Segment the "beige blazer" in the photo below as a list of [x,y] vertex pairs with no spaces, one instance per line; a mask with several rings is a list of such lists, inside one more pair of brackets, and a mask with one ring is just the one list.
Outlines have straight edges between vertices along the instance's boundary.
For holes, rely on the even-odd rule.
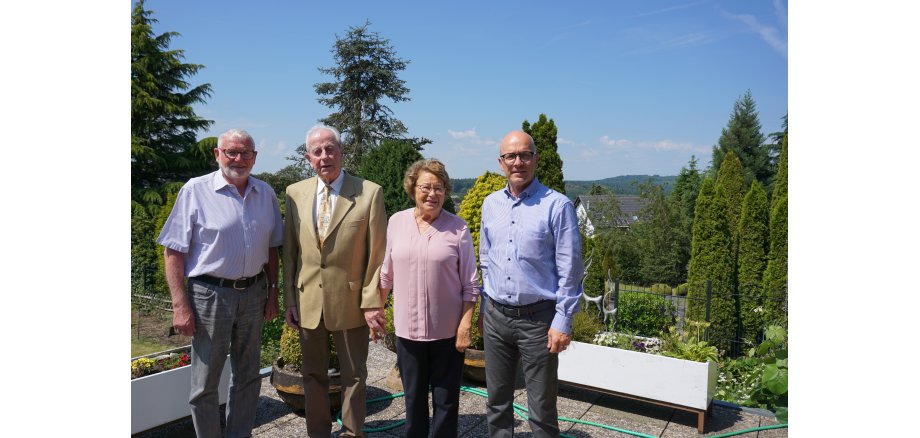
[[355,328],[366,324],[362,309],[383,307],[378,289],[379,274],[385,251],[387,220],[381,186],[344,173],[344,181],[333,211],[329,232],[324,245],[320,248],[313,214],[318,178],[314,177],[288,186],[286,192],[284,239],[282,254],[284,281],[285,308],[297,305],[300,326],[309,329],[316,329],[322,317],[326,329],[335,331]]

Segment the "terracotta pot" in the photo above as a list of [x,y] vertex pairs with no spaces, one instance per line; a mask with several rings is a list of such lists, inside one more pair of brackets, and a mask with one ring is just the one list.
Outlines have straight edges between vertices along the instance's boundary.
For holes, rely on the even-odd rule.
[[[303,377],[301,373],[284,369],[284,362],[280,357],[273,363],[270,381],[283,401],[297,411],[303,411],[305,407],[303,381]],[[334,369],[330,369],[328,374],[330,383],[329,391],[330,407],[333,415],[341,409],[342,401],[342,390],[340,373]]]
[[485,368],[485,358],[484,351],[468,348],[465,351],[463,372],[463,376],[470,380],[482,383],[486,383]]

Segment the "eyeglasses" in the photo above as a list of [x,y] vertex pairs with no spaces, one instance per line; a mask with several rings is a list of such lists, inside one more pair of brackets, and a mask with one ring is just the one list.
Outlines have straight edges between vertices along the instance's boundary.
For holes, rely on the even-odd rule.
[[535,153],[530,151],[523,151],[525,152],[513,153],[509,153],[503,154],[499,156],[507,165],[513,164],[518,157],[522,163],[528,163],[534,159]]
[[238,151],[236,150],[228,150],[221,148],[217,148],[222,152],[226,155],[225,156],[231,159],[235,159],[241,156],[244,160],[248,160],[252,159],[257,155],[257,151],[251,150]]
[[428,194],[433,191],[439,195],[443,195],[445,192],[445,187],[440,186],[418,185],[415,187],[420,190],[424,194]]

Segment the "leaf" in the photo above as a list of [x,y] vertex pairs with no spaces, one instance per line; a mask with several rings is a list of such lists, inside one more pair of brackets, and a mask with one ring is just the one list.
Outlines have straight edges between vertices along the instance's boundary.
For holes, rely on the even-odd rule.
[[762,382],[767,385],[774,379],[778,376],[779,372],[778,367],[774,364],[769,364],[765,366],[762,375]]
[[774,413],[776,416],[777,420],[783,423],[788,423],[788,407],[776,407]]
[[[768,390],[772,393],[778,395],[785,394],[788,390],[788,376],[786,370],[778,370],[777,374],[773,378],[769,380],[764,380],[765,385]],[[765,374],[767,373],[767,369],[765,369]]]

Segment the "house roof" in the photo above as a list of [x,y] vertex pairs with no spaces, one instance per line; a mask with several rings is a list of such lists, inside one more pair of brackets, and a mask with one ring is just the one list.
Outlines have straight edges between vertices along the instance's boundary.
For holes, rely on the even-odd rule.
[[620,211],[620,215],[615,218],[609,218],[606,213],[608,209],[603,207],[611,202],[611,195],[583,195],[577,197],[574,204],[576,210],[581,204],[587,213],[589,219],[595,228],[599,229],[617,227],[628,227],[639,219],[641,210],[646,206],[647,202],[642,196],[631,195],[612,195]]

